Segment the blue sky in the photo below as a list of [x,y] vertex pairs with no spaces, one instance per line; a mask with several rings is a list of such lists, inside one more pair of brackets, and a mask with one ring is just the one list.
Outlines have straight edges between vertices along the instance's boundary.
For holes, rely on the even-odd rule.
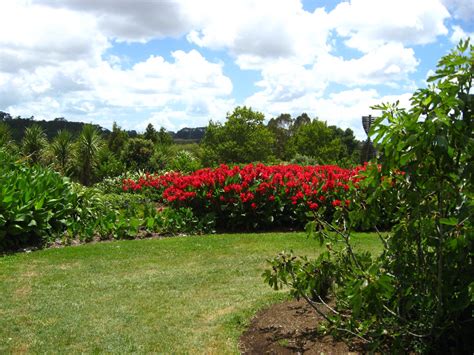
[[425,79],[440,57],[445,54],[462,38],[470,37],[474,32],[474,0],[352,0],[348,1],[292,0],[129,0],[14,0],[0,2],[3,25],[0,29],[0,110],[16,115],[47,119],[63,117],[69,120],[91,122],[110,128],[115,120],[123,128],[141,131],[149,123],[175,131],[181,128],[207,125],[210,120],[224,122],[227,113],[238,105],[246,105],[264,113],[267,120],[283,112],[297,116],[303,112],[341,127],[353,129],[359,138],[364,138],[360,117],[372,112],[369,106],[382,102],[399,100],[406,105],[412,92],[425,84]]

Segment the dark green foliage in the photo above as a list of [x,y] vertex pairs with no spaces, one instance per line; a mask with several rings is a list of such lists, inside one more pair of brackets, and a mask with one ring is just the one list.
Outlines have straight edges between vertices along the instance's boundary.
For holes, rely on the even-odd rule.
[[204,138],[202,142],[204,149],[204,162],[208,165],[223,163],[247,163],[255,161],[265,161],[270,158],[272,152],[271,149],[274,139],[272,134],[264,124],[264,115],[244,106],[235,108],[232,114],[228,115],[227,120],[224,125],[210,122]]
[[146,128],[143,138],[152,141],[155,145],[158,141],[158,133],[154,127],[153,124],[149,123]]
[[146,170],[150,170],[150,160],[154,153],[154,145],[152,141],[146,139],[140,138],[132,138],[128,140],[126,145],[122,153],[122,159],[128,168],[132,170],[142,169]]
[[313,160],[315,164],[335,164],[350,167],[358,164],[360,156],[361,143],[355,139],[352,129],[343,130],[335,126],[327,126],[326,122],[320,121],[316,119],[312,120],[307,114],[303,114],[294,119],[288,114],[283,114],[270,120],[267,126],[274,136],[275,140],[273,147],[273,153],[278,160],[287,161],[302,160],[298,157],[304,156]]
[[122,174],[126,169],[126,165],[117,155],[110,151],[108,147],[104,146],[98,153],[98,162],[97,167],[95,171],[95,175],[98,181],[102,181],[103,179],[118,176]]
[[[330,253],[328,258],[308,262],[288,256],[280,256],[272,261],[272,269],[265,273],[266,280],[274,287],[286,284],[292,287],[295,295],[304,297],[317,309],[325,304],[315,304],[324,293],[333,290],[338,307],[327,316],[329,331],[352,338],[357,337],[366,343],[370,350],[395,353],[417,352],[426,353],[473,353],[474,324],[472,316],[474,311],[474,124],[474,102],[471,90],[474,77],[474,46],[461,41],[455,50],[440,60],[436,74],[427,80],[432,84],[427,88],[416,91],[411,100],[412,107],[408,110],[399,108],[397,104],[385,104],[375,107],[383,112],[371,132],[383,155],[383,165],[367,170],[367,177],[361,184],[365,185],[365,196],[372,196],[367,202],[357,201],[350,210],[342,208],[335,217],[340,221],[334,225],[319,218],[308,226],[308,233],[327,243]],[[378,257],[356,253],[352,244],[350,227],[352,223],[371,219],[383,209],[394,225],[389,235],[379,235],[384,244],[383,253]],[[333,280],[326,290],[316,288],[328,280]],[[339,251],[334,247],[336,241],[342,242],[344,248]]]
[[161,127],[157,134],[157,142],[155,142],[159,145],[165,146],[169,146],[173,143],[173,139],[170,133],[167,132],[165,128]]
[[290,144],[296,152],[303,155],[315,157],[320,164],[323,164],[337,161],[341,158],[348,155],[346,146],[342,143],[341,138],[337,136],[334,130],[327,126],[326,122],[315,119],[309,123],[303,124],[299,126],[291,140]]
[[294,121],[289,114],[282,114],[277,117],[270,119],[267,125],[268,129],[273,133],[275,140],[273,147],[273,153],[276,158],[286,161],[291,159],[293,154],[293,150],[290,144],[290,139],[294,132],[293,128],[294,124]]
[[[19,142],[23,139],[26,129],[34,125],[40,126],[45,133],[48,139],[52,139],[56,135],[59,130],[66,130],[70,132],[74,138],[77,138],[82,130],[85,123],[68,121],[63,118],[59,118],[49,121],[43,121],[35,120],[32,118],[23,118],[17,117],[19,118],[2,119],[10,128],[13,140]],[[96,125],[98,130],[103,133],[108,133],[109,131]],[[0,122],[2,118],[0,114]]]
[[22,154],[30,164],[38,164],[42,156],[43,152],[47,145],[47,140],[46,135],[43,129],[39,125],[35,124],[27,128],[26,128],[24,136],[22,140],[21,146]]
[[128,135],[126,131],[122,130],[117,124],[118,123],[114,122],[113,125],[112,131],[108,137],[107,141],[107,145],[110,151],[111,152],[117,156],[120,156],[125,145],[128,139]]
[[72,134],[68,131],[60,130],[53,140],[49,146],[49,150],[50,158],[52,161],[52,165],[54,169],[62,174],[62,175],[67,176],[72,169],[73,153],[73,139]]
[[103,146],[103,141],[97,128],[91,125],[85,125],[76,143],[76,160],[75,164],[77,168],[79,180],[82,184],[87,186],[93,184],[95,177],[95,169],[97,168],[98,162],[99,152]]
[[6,151],[10,153],[15,154],[16,153],[18,148],[12,138],[12,136],[10,128],[5,122],[0,122],[0,148],[2,148]]

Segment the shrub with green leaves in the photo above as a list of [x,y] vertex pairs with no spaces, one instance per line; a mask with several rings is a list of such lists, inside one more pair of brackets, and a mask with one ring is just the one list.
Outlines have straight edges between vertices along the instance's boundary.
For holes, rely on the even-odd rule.
[[[473,335],[474,289],[474,97],[471,90],[474,78],[474,46],[461,41],[455,50],[440,60],[435,75],[428,79],[429,88],[419,90],[412,96],[410,109],[402,109],[396,104],[385,104],[375,107],[382,112],[371,132],[383,155],[382,167],[367,170],[365,193],[373,198],[368,201],[355,201],[351,208],[341,207],[336,215],[337,224],[330,224],[320,218],[308,225],[308,233],[319,237],[322,243],[328,243],[329,253],[315,261],[301,259],[284,253],[271,261],[272,268],[265,272],[266,281],[275,288],[289,284],[294,295],[304,298],[328,320],[327,329],[334,333],[363,341],[369,349],[394,353],[418,352],[425,353],[472,353],[474,349]],[[351,240],[351,223],[370,218],[388,202],[392,205],[388,211],[394,225],[388,236],[380,235],[384,248],[380,256],[356,253]],[[328,315],[321,313],[321,307],[327,307],[322,296],[330,291],[336,299],[336,308],[330,308]],[[336,242],[342,242],[344,249],[333,247]]]
[[50,170],[39,167],[28,167],[12,161],[7,153],[0,151],[0,250],[33,245],[39,245],[51,240],[62,233],[67,228],[70,216],[74,213],[75,209],[74,201],[75,197],[69,180]]
[[198,159],[191,152],[184,150],[179,150],[175,155],[168,166],[169,170],[179,171],[185,173],[189,173],[199,169],[202,167]]

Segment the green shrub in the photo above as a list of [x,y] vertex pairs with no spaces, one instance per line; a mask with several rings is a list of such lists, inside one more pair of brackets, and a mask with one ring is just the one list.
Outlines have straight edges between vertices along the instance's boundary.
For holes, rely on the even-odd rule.
[[202,167],[199,161],[191,152],[184,150],[179,150],[175,155],[168,166],[169,170],[179,171],[185,173],[189,173],[196,170],[200,169]]
[[215,233],[215,217],[211,214],[199,218],[195,216],[191,208],[180,208],[176,209],[170,208],[165,208],[154,217],[154,230],[163,234],[170,234],[174,235],[179,234],[196,234]]
[[[428,88],[419,90],[411,97],[412,107],[408,110],[389,104],[377,106],[382,112],[371,133],[382,151],[384,158],[382,166],[367,170],[367,178],[360,183],[366,184],[366,195],[372,195],[371,201],[354,201],[361,208],[350,211],[343,206],[336,214],[335,224],[331,224],[320,218],[308,225],[308,233],[319,237],[322,243],[328,243],[329,254],[315,261],[303,261],[291,255],[283,254],[271,261],[272,269],[265,272],[266,281],[277,289],[282,284],[290,285],[293,295],[304,298],[328,320],[327,329],[340,336],[357,337],[368,345],[368,350],[396,353],[418,352],[425,353],[473,353],[474,324],[472,316],[474,311],[474,132],[474,101],[471,92],[474,76],[474,46],[461,41],[456,50],[441,59],[436,74],[427,80],[432,83]],[[389,236],[379,235],[385,248],[379,257],[356,252],[351,241],[350,225],[355,221],[373,216],[373,210],[380,211],[381,205],[388,202],[392,204],[389,210],[394,225]],[[319,308],[325,305],[321,296],[331,290],[336,299],[336,306],[325,316]],[[344,243],[342,251],[333,247],[336,241]],[[317,284],[327,286],[318,290]]]
[[0,150],[0,249],[8,249],[36,245],[40,245],[52,240],[63,233],[68,226],[70,216],[74,214],[75,208],[75,198],[71,182],[57,173],[40,167],[27,167],[11,160],[6,152]]

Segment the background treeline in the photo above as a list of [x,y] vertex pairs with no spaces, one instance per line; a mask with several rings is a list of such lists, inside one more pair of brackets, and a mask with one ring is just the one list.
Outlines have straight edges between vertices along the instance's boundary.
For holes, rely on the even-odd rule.
[[236,107],[233,112],[228,114],[225,123],[210,122],[208,127],[185,128],[176,133],[169,132],[163,128],[157,129],[150,123],[143,133],[123,130],[115,123],[110,131],[99,126],[77,122],[69,122],[62,118],[57,118],[52,121],[36,121],[32,118],[12,118],[8,113],[0,112],[0,145],[29,164],[47,166],[86,185],[90,185],[109,177],[114,177],[137,171],[160,172],[167,170],[176,170],[188,172],[204,167],[215,166],[223,163],[234,164],[242,164],[251,162],[311,164],[337,164],[341,166],[349,166],[361,163],[362,142],[356,140],[351,129],[344,130],[335,126],[328,126],[326,122],[310,117],[304,113],[295,118],[288,114],[282,114],[265,122],[263,114],[246,107]]
[[[11,136],[16,142],[20,142],[23,137],[26,128],[34,124],[39,125],[44,131],[49,140],[51,139],[57,134],[58,130],[68,130],[75,138],[79,135],[83,127],[87,123],[69,121],[62,117],[58,117],[49,121],[41,120],[35,120],[34,115],[28,118],[17,116],[19,117],[13,117],[8,113],[0,111],[0,121],[6,122],[10,128]],[[168,132],[176,142],[198,142],[204,137],[206,127],[201,127],[191,128],[185,127],[176,132],[168,131]],[[105,137],[110,134],[110,130],[102,127],[98,125],[94,125]],[[135,137],[139,134],[134,130],[126,130],[127,134],[131,137]]]

